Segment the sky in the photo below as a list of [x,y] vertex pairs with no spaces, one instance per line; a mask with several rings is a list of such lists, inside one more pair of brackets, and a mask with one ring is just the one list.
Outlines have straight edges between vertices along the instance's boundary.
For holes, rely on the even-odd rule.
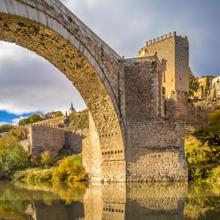
[[[138,50],[143,46],[145,41],[162,35],[169,32],[176,31],[178,35],[188,35],[190,46],[190,67],[195,75],[220,75],[220,44],[219,40],[220,30],[220,0],[165,0],[63,0],[64,4],[99,36],[117,52],[122,56],[129,57],[133,57],[137,56]],[[87,108],[80,95],[67,79],[53,66],[45,60],[32,52],[12,44],[0,42],[0,124],[17,122],[19,118],[24,117],[34,112],[47,112],[53,110],[64,110],[68,108],[71,102],[78,111]]]

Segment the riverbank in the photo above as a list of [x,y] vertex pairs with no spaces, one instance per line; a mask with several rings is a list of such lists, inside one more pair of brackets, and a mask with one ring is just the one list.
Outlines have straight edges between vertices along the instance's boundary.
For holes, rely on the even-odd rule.
[[50,167],[46,166],[42,167],[29,168],[24,170],[18,171],[13,175],[13,179],[14,181],[32,185],[35,185],[41,183],[51,183],[62,182],[70,185],[74,183],[75,182],[85,181],[87,180],[87,176],[85,171],[82,165],[82,161],[81,154],[77,154],[79,155],[74,155],[63,158],[65,159],[60,160],[54,165]]

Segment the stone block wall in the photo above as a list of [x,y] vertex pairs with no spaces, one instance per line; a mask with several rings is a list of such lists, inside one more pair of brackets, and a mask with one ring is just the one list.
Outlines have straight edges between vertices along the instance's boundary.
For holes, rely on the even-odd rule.
[[125,176],[125,164],[124,151],[121,147],[120,142],[121,141],[117,139],[117,135],[112,134],[105,136],[106,142],[101,144],[95,124],[91,114],[89,114],[89,135],[83,141],[83,147],[82,151],[83,165],[85,167],[86,171],[89,175],[91,182],[98,181],[125,181],[126,177]]
[[171,94],[171,95],[170,99],[166,99],[165,102],[165,115],[167,119],[171,119],[187,121],[190,116],[189,113],[189,109],[191,105],[188,99],[188,96],[186,92],[177,91],[173,91]]
[[126,177],[128,181],[183,181],[187,180],[187,168],[184,151],[184,124],[173,120],[173,118],[168,120],[163,117],[163,103],[161,97],[162,95],[160,90],[161,86],[161,79],[162,72],[159,68],[160,63],[152,58],[150,58],[143,60],[134,59],[129,61],[125,67],[125,71],[126,79],[125,83],[126,101],[126,130],[127,134],[126,145]]
[[45,151],[50,151],[51,155],[56,156],[61,149],[62,149],[65,144],[65,131],[61,129],[39,125],[32,125],[34,126],[30,126],[29,130],[30,140],[30,152],[33,159],[35,159],[39,158],[40,154]]
[[156,57],[148,57],[146,58],[137,58],[125,60],[125,75],[126,77],[125,82],[126,104],[126,119],[130,119],[126,121],[127,124],[132,123],[143,122],[141,121],[156,118],[163,114],[163,102],[161,92],[162,94],[161,87],[161,81],[162,77],[160,68],[160,63]]
[[82,151],[82,142],[84,138],[85,137],[80,134],[73,132],[65,132],[65,147],[69,149],[71,149],[72,152],[78,154],[76,153],[81,153]]
[[132,181],[187,181],[187,167],[185,158],[184,147],[184,127],[183,123],[173,122],[163,119],[158,119],[140,123],[133,124],[129,124],[128,133],[128,143],[126,152],[127,166],[127,180]]
[[89,114],[89,135],[83,140],[83,144],[82,155],[83,165],[91,181],[101,181],[102,177],[101,164],[101,151],[100,142],[97,130],[94,123],[93,119],[90,113]]

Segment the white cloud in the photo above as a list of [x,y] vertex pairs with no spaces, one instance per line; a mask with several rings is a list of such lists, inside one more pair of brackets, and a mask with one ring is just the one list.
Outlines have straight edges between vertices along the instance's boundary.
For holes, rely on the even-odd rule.
[[9,123],[2,121],[0,121],[0,122],[0,126],[7,124]]
[[0,110],[5,110],[11,113],[20,114],[24,113],[40,111],[44,112],[54,110],[63,110],[68,108],[72,102],[77,110],[80,110],[86,107],[80,95],[69,80],[53,66],[46,61],[35,54],[23,48],[6,43],[1,42],[0,47],[4,49],[0,51]]
[[190,64],[193,68],[193,71],[198,74],[209,73],[219,73],[220,69],[218,64],[220,55],[220,42],[218,38],[220,31],[219,27],[220,13],[220,1],[214,0],[211,2],[204,0],[200,0],[198,5],[198,0],[187,0],[183,1],[169,0],[164,1],[162,0],[106,0],[66,0],[64,3],[81,19],[93,30],[101,37],[114,49],[121,55],[128,57],[132,57],[137,56],[137,52],[143,45],[145,41],[164,34],[171,31],[177,31],[178,34],[188,35],[190,42]]
[[23,116],[16,118],[12,120],[11,124],[14,125],[18,125],[18,124],[20,120],[25,118],[26,117],[21,117]]
[[[132,57],[136,56],[138,51],[143,45],[144,41],[174,30],[181,34],[185,34],[189,36],[190,44],[190,64],[194,73],[200,74],[209,73],[211,74],[220,72],[219,66],[220,48],[219,36],[220,2],[215,0],[211,3],[205,0],[201,0],[198,7],[198,0],[187,0],[183,1],[169,0],[165,2],[161,0],[92,0],[67,0],[63,2],[98,35],[121,55],[128,57]],[[5,110],[14,113],[19,114],[38,111],[64,110],[69,107],[71,100],[78,111],[86,107],[79,94],[68,80],[54,67],[45,60],[31,52],[8,43],[0,42],[0,110]]]

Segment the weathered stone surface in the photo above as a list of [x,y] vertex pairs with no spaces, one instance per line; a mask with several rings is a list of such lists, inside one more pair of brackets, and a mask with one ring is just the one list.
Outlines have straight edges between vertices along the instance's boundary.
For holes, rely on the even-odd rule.
[[82,149],[82,142],[84,138],[85,137],[77,133],[73,132],[65,132],[65,146],[66,148],[71,150],[73,153],[78,154],[76,153],[81,153]]
[[43,126],[39,125],[34,125],[36,126],[30,126],[29,130],[30,142],[30,151],[33,160],[39,158],[41,153],[47,151],[49,151],[51,155],[56,156],[60,150],[64,147],[65,143],[65,131],[61,129],[50,127]]
[[39,159],[40,156],[42,152],[48,151],[52,156],[57,156],[60,150],[63,148],[71,150],[74,153],[80,153],[82,150],[82,141],[84,137],[74,132],[67,132],[63,129],[57,127],[53,127],[45,125],[38,124],[34,124],[34,125],[29,126],[29,139],[26,141],[29,142],[30,154],[33,160],[38,159]]
[[[86,146],[83,150],[83,162],[92,180],[97,181],[104,180],[108,181],[143,180],[147,181],[154,180],[175,180],[186,179],[187,170],[184,162],[183,149],[178,143],[183,139],[182,129],[174,122],[166,121],[160,117],[164,117],[164,105],[162,97],[162,67],[157,57],[141,58],[124,60],[107,45],[73,14],[58,0],[0,0],[0,40],[12,42],[35,52],[46,59],[60,70],[74,85],[78,89],[90,111],[90,134],[84,142]],[[149,156],[149,150],[166,151],[159,153],[163,159],[160,164]],[[162,174],[153,176],[151,169],[161,169]],[[59,134],[61,138],[63,141],[63,134]],[[151,164],[150,170],[146,164]],[[138,164],[144,167],[139,169]],[[175,138],[174,129],[177,133]]]
[[160,88],[162,72],[158,66],[155,58],[145,58],[139,59],[128,60],[129,64],[127,67],[125,64],[125,83],[126,105],[126,130],[127,134],[126,151],[126,177],[128,181],[171,181],[175,180],[180,181],[186,181],[188,177],[184,151],[184,123],[163,118],[163,103],[161,99],[161,90],[157,89]]
[[148,41],[145,45],[139,52],[139,57],[152,56],[157,54],[158,58],[164,62],[165,66],[165,71],[164,69],[162,84],[164,88],[164,94],[166,98],[170,98],[173,91],[188,92],[189,86],[188,72],[189,70],[189,44],[187,36],[177,36],[175,31],[166,35],[161,37],[153,40]]

